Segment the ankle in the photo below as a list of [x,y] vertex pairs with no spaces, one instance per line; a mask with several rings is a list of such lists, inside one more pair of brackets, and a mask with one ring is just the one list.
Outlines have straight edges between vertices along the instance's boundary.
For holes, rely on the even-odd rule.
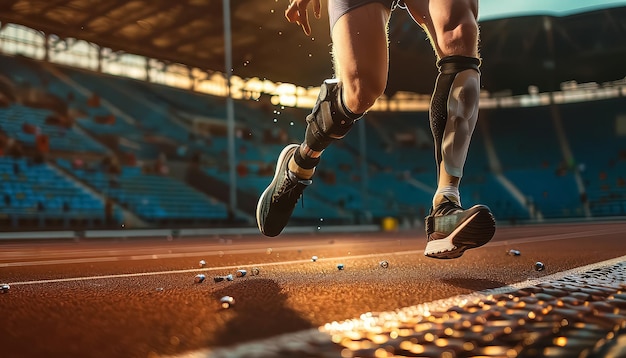
[[438,188],[433,198],[433,207],[435,207],[443,202],[447,201],[451,201],[456,203],[457,205],[461,206],[460,194],[458,188],[453,186],[447,186],[442,188]]
[[295,161],[293,157],[291,157],[288,163],[288,169],[293,173],[300,179],[310,179],[314,176],[315,168],[307,169],[300,167]]

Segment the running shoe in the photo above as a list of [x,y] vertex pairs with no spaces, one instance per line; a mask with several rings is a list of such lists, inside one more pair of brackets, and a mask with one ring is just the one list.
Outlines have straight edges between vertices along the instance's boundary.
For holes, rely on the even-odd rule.
[[304,189],[312,183],[312,180],[306,180],[300,179],[288,169],[288,163],[293,154],[298,148],[299,144],[290,144],[283,149],[280,154],[277,163],[273,180],[260,197],[257,205],[256,214],[258,228],[264,235],[272,237],[279,235],[287,224],[292,214],[297,202],[302,195]]
[[489,208],[483,205],[476,205],[468,209],[464,209],[455,202],[446,197],[446,200],[431,210],[430,214],[426,217],[425,224],[427,236],[427,244],[424,254],[429,257],[440,259],[451,259],[461,257],[466,250],[479,247],[490,241],[495,232],[495,220]]

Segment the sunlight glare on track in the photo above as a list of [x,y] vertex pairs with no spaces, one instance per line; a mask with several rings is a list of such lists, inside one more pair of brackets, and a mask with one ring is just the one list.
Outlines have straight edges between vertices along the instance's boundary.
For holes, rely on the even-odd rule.
[[[172,358],[195,358],[248,357],[253,351],[257,357],[280,357],[306,354],[307,356],[378,357],[376,350],[396,352],[400,356],[426,353],[430,356],[456,356],[449,353],[456,349],[470,356],[483,355],[485,349],[470,342],[476,340],[495,352],[500,352],[497,356],[520,357],[529,352],[556,352],[557,356],[576,356],[583,350],[588,353],[595,352],[602,356],[611,344],[611,333],[624,327],[626,323],[626,314],[617,309],[624,301],[619,294],[624,286],[624,268],[626,264],[626,256],[616,258],[497,288],[460,295],[385,312],[361,314],[358,318],[328,323],[316,329],[309,329],[227,347],[214,349],[202,349],[167,357]],[[599,311],[594,313],[595,323],[587,323],[585,317],[578,316],[591,301],[586,301],[579,312],[571,294],[579,294],[577,300],[581,300],[578,288],[595,292],[616,305],[612,314]],[[580,339],[580,330],[584,330],[588,340]],[[517,343],[511,342],[512,336],[521,337]],[[529,298],[536,300],[536,304],[526,304]],[[557,297],[546,292],[561,291]],[[589,344],[588,339],[596,339],[598,344]],[[505,337],[500,342],[496,337]],[[541,335],[535,329],[544,331]]]

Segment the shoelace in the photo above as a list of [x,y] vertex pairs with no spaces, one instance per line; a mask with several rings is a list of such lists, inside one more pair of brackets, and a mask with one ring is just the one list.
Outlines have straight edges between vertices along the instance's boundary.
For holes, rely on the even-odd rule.
[[463,208],[454,201],[449,198],[450,197],[445,196],[444,197],[447,201],[444,202],[439,204],[435,209],[433,213],[433,215],[437,214],[444,215],[450,212],[456,211],[459,210],[463,210]]
[[275,203],[278,203],[280,199],[285,198],[289,199],[288,203],[295,205],[299,198],[302,197],[302,207],[304,207],[304,199],[302,194],[304,189],[310,182],[310,180],[298,180],[296,177],[296,181],[292,180],[290,173],[288,172],[284,181],[282,185],[278,191],[274,195],[273,199]]

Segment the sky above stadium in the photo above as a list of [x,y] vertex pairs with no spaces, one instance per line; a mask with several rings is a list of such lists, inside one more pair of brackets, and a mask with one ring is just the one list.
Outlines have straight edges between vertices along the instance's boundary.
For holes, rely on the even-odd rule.
[[507,0],[479,0],[479,20],[486,20],[509,17],[513,17],[531,15],[541,15],[564,16],[581,12],[584,12],[613,7],[626,6],[626,0]]

